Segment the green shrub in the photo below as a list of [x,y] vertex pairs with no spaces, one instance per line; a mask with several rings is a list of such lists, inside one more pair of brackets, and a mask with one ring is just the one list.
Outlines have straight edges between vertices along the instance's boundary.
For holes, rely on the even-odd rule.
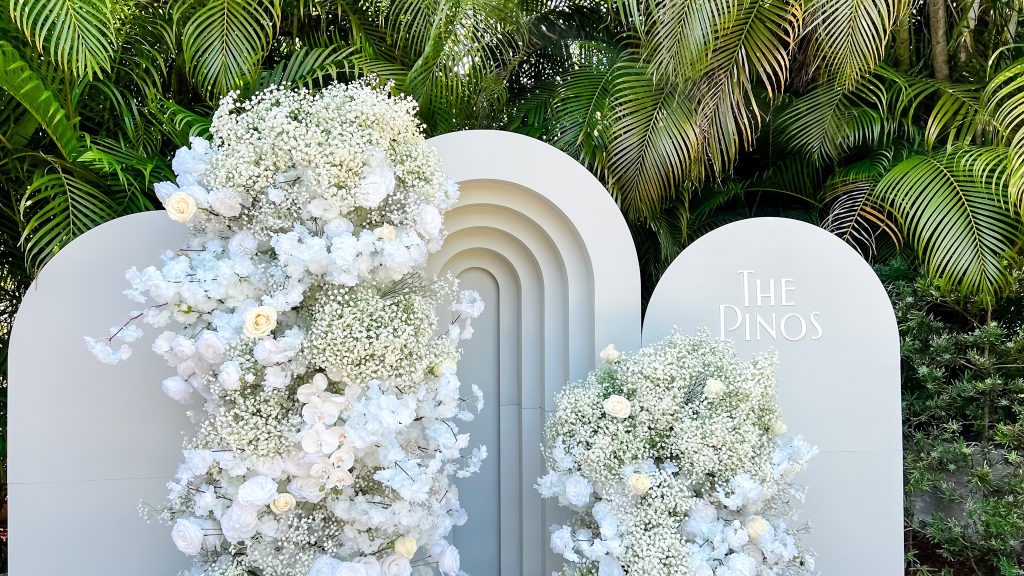
[[980,301],[954,296],[931,283],[904,262],[896,262],[878,270],[893,300],[901,336],[902,351],[905,476],[905,508],[908,574],[1024,576],[1024,371],[1024,274],[1019,270],[1014,274],[1015,288],[1003,301],[988,307]]

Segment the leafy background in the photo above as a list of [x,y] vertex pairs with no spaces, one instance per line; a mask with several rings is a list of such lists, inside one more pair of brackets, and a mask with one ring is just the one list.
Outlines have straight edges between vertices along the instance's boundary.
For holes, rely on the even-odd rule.
[[1024,53],[1020,0],[12,0],[0,15],[0,376],[6,377],[7,335],[21,296],[37,271],[72,238],[111,218],[156,207],[151,185],[170,176],[168,157],[192,135],[204,135],[217,100],[232,89],[247,94],[273,84],[315,88],[372,74],[417,99],[429,135],[467,128],[502,128],[541,138],[576,158],[604,182],[628,219],[640,253],[646,291],[684,246],[711,229],[745,217],[771,215],[805,219],[836,234],[881,268],[900,317],[903,338],[907,471],[907,573],[1024,575],[1020,512],[1024,507],[1022,472],[1021,308],[1020,260],[1024,249]]

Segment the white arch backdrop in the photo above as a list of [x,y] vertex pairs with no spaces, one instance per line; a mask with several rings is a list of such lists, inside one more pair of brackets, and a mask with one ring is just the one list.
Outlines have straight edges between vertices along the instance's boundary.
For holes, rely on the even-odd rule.
[[[541,472],[541,429],[555,390],[593,368],[598,350],[611,341],[626,351],[640,346],[639,268],[633,243],[619,211],[599,182],[572,158],[536,140],[505,132],[469,131],[432,138],[450,175],[462,184],[463,198],[447,217],[448,241],[432,261],[434,271],[451,271],[482,294],[489,304],[459,369],[464,381],[481,384],[489,399],[483,416],[472,423],[474,439],[487,443],[492,453],[481,474],[462,485],[462,496],[471,520],[454,534],[468,572],[476,576],[548,574],[560,564],[547,550],[547,528],[561,513],[543,502],[531,487]],[[158,503],[179,458],[180,431],[189,425],[181,406],[162,396],[157,376],[167,370],[143,341],[129,362],[114,368],[94,362],[80,338],[118,320],[133,306],[120,295],[125,268],[154,262],[160,250],[177,248],[185,231],[158,212],[124,217],[91,231],[69,245],[47,266],[25,299],[15,322],[10,359],[10,430],[11,570],[13,574],[168,574],[185,565],[162,526],[146,526],[134,513],[139,499]],[[822,387],[822,375],[785,367],[803,362],[777,341],[783,361],[783,406],[791,423],[826,450],[807,477],[812,483],[808,517],[819,529],[812,538],[822,551],[820,567],[829,576],[902,574],[901,495],[898,454],[890,449],[899,445],[898,356],[891,310],[879,298],[880,286],[850,259],[852,252],[836,240],[812,255],[799,247],[829,235],[808,225],[789,258],[851,274],[858,315],[876,321],[850,329],[837,320],[827,325],[828,337],[859,346],[865,337],[881,344],[857,364],[874,377],[873,387],[846,388],[846,398],[880,402],[878,412],[850,411],[850,417],[836,420],[837,404],[798,392]],[[675,323],[689,329],[707,306],[684,307],[685,300],[716,296],[690,290],[696,283],[712,287],[733,280],[714,268],[717,252],[710,237],[688,250],[661,282],[648,314],[647,340]],[[843,524],[824,515],[851,510],[818,505],[834,497],[846,502],[871,501],[882,516],[873,519],[860,515]],[[799,292],[830,311],[847,303],[811,284]],[[857,418],[881,415],[886,424],[862,444],[866,423]],[[841,481],[852,470],[876,482],[863,485]],[[706,245],[705,257],[687,260],[687,253]],[[760,238],[755,242],[772,247],[773,238]],[[867,311],[858,289],[870,295]]]

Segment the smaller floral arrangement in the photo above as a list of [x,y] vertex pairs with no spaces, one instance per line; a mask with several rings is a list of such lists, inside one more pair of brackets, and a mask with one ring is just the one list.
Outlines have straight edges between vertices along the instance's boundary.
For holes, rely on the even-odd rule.
[[741,362],[732,346],[702,330],[693,338],[674,333],[665,340],[625,358],[611,345],[600,354],[606,365],[592,372],[585,380],[566,387],[556,398],[556,411],[546,427],[548,474],[538,479],[537,491],[576,512],[570,524],[552,526],[551,548],[567,560],[563,576],[797,576],[814,574],[814,554],[800,544],[795,503],[803,502],[803,490],[792,481],[818,451],[800,437],[789,435],[780,413],[774,374],[777,363],[774,355],[759,355],[749,363]]

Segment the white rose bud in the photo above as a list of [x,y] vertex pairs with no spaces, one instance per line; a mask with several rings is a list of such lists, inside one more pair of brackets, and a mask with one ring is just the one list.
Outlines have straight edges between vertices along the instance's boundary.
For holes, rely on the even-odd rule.
[[244,335],[251,338],[261,338],[271,333],[276,326],[277,322],[277,314],[276,310],[268,306],[260,306],[249,310],[245,313],[243,331]]
[[745,524],[745,528],[750,538],[750,540],[757,544],[770,540],[774,537],[774,529],[766,519],[756,515],[749,517]]
[[706,381],[703,391],[704,398],[715,399],[720,397],[724,392],[726,388],[725,383],[717,379],[711,378]]
[[395,553],[407,559],[412,559],[416,552],[417,548],[417,542],[414,538],[407,536],[402,536],[395,541],[394,548]]
[[203,530],[195,520],[190,518],[187,519],[181,518],[176,521],[172,530],[172,539],[177,548],[183,553],[190,556],[195,556],[201,551],[204,537]]
[[378,238],[388,241],[394,241],[397,236],[397,232],[393,225],[386,224],[373,230],[374,235]]
[[619,395],[612,395],[604,401],[603,406],[606,413],[615,418],[624,419],[630,416],[631,412],[631,404],[629,400]]
[[774,437],[778,437],[783,435],[788,432],[788,428],[784,421],[780,418],[774,421],[771,428],[771,433]]
[[629,487],[631,492],[635,495],[640,496],[646,494],[651,487],[651,479],[648,475],[640,473],[633,473],[629,479]]
[[179,191],[168,197],[165,206],[168,216],[173,220],[180,223],[185,223],[191,220],[197,209],[197,205],[195,199],[187,193]]
[[607,364],[614,364],[621,360],[622,356],[621,352],[617,350],[614,344],[609,344],[600,352],[600,357],[603,362]]
[[270,504],[271,510],[277,514],[281,514],[293,508],[296,504],[296,499],[288,492],[278,494]]

